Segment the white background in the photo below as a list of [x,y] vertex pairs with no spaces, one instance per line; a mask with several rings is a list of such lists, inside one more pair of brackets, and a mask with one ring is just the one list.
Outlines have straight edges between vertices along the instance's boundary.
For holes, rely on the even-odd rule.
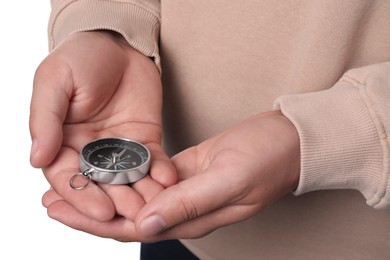
[[41,204],[41,196],[49,187],[40,170],[32,168],[29,163],[29,155],[31,143],[28,126],[29,106],[33,77],[36,67],[47,54],[47,22],[50,10],[50,0],[20,0],[16,1],[0,1],[0,120],[0,163],[1,167],[0,200],[0,259],[4,260],[13,259],[40,259],[73,260],[86,259],[103,260],[139,259],[139,243],[121,243],[113,240],[100,238],[69,228],[49,218],[46,214],[46,210]]

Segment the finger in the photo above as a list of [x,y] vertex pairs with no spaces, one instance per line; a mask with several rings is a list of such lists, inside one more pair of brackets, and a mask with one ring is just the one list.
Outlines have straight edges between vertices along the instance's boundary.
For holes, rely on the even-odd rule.
[[47,208],[48,206],[54,202],[59,200],[63,200],[63,199],[54,189],[50,188],[47,192],[46,191],[42,197],[42,202],[43,206]]
[[115,207],[117,215],[122,216],[129,220],[134,221],[136,216],[145,204],[144,199],[135,190],[130,187],[126,185],[118,185],[102,184],[98,184],[103,190],[111,199]]
[[169,158],[163,150],[160,144],[151,143],[146,145],[150,151],[152,159],[150,172],[150,176],[164,187],[168,187],[176,183],[177,179],[176,169]]
[[177,174],[177,181],[179,182],[183,180],[187,179],[191,177],[195,174],[197,173],[198,169],[200,170],[201,168],[198,163],[199,157],[197,147],[192,147],[187,149],[172,157],[171,159],[175,168],[176,168]]
[[61,197],[82,213],[90,217],[101,221],[105,221],[112,218],[115,214],[115,208],[111,200],[100,187],[91,182],[82,190],[76,190],[72,189],[69,182],[74,174],[78,173],[78,156],[77,152],[69,148],[62,148],[58,154],[57,158],[54,161],[49,167],[43,169],[45,176],[52,187]]
[[149,237],[149,239],[154,240],[179,239],[190,239],[199,238],[204,236],[222,227],[230,225],[244,220],[255,214],[259,210],[256,206],[252,205],[228,205],[198,217],[186,222],[173,226],[173,227],[162,232],[153,237]]
[[150,176],[145,176],[145,177],[130,186],[141,195],[145,202],[149,201],[164,189],[164,187],[160,184],[152,179],[151,178]]
[[[150,237],[167,229],[179,224],[199,217],[215,210],[223,207],[229,203],[237,196],[237,192],[236,188],[232,186],[230,180],[223,181],[223,175],[219,174],[216,170],[224,168],[219,167],[215,167],[215,171],[211,168],[171,187],[162,192],[151,200],[142,210],[137,218],[136,222],[137,230],[145,237]],[[227,172],[227,177],[232,175]]]
[[134,241],[139,241],[139,237],[136,233],[135,228],[133,222],[123,217],[116,217],[108,221],[103,222],[92,219],[82,213],[63,200],[61,200],[53,203],[48,207],[47,212],[50,217],[68,226],[77,230],[83,231],[100,237],[108,238],[112,238],[121,241],[125,241],[129,242]]
[[[152,242],[168,239],[189,238],[195,238],[204,236],[218,228],[228,225],[243,219],[243,211],[252,211],[249,207],[235,206],[231,206],[220,209],[200,217],[173,227],[153,237],[149,238],[142,237],[137,231],[132,221],[128,219],[120,217],[115,218],[106,222],[102,222],[91,219],[79,212],[64,200],[58,200],[48,205],[48,215],[52,218],[72,228],[102,237],[111,238],[121,241],[127,242],[131,241]],[[229,220],[234,218],[236,221]]]
[[30,108],[30,133],[33,141],[30,158],[31,165],[39,168],[46,167],[55,157],[60,147],[62,140],[62,126],[66,116],[70,97],[71,82],[69,74],[63,67],[54,66],[49,59],[40,65],[35,74],[33,91]]

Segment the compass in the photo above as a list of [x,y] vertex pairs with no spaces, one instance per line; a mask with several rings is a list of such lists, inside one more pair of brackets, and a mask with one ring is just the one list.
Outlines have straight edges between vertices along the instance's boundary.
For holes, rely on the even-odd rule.
[[[80,153],[80,173],[75,174],[70,180],[70,186],[74,189],[82,189],[86,187],[90,180],[102,183],[115,184],[124,184],[133,183],[144,177],[149,171],[151,158],[149,150],[141,143],[131,140],[123,138],[101,138],[93,141],[84,146]],[[89,178],[88,182],[84,185],[80,186],[75,186],[73,182],[75,178],[80,175],[83,175]]]

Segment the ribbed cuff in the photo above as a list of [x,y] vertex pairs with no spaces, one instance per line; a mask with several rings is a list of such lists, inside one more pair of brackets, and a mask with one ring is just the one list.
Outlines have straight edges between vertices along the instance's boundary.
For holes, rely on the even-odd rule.
[[126,2],[80,0],[78,1],[72,1],[67,4],[53,10],[50,19],[48,32],[49,34],[49,48],[52,49],[69,35],[75,32],[98,30],[110,30],[121,34],[131,46],[145,55],[153,58],[157,66],[160,68],[160,60],[158,46],[158,40],[160,27],[159,14],[155,11],[144,6]]
[[275,102],[275,108],[279,109],[296,127],[300,137],[301,153],[301,165],[300,182],[295,194],[299,195],[311,191],[329,189],[355,189],[360,191],[366,199],[368,204],[375,207],[382,207],[384,192],[381,184],[386,183],[383,179],[383,155],[379,135],[361,90],[346,80],[341,79],[332,89],[319,92],[279,97]]

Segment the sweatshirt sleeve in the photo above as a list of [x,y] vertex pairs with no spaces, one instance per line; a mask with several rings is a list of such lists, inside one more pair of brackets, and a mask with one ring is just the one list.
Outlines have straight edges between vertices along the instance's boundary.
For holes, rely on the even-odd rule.
[[122,35],[131,46],[145,55],[153,58],[156,64],[160,67],[160,60],[158,48],[158,40],[160,28],[160,0],[70,0],[51,0],[52,9],[48,26],[49,48],[51,50],[70,34],[76,32],[96,30],[109,30],[114,31]]
[[295,194],[299,195],[311,191],[327,189],[355,189],[361,192],[369,205],[375,208],[381,208],[390,207],[390,68],[390,62],[350,70],[330,89],[318,92],[283,96],[275,100],[275,108],[281,110],[284,115],[290,119],[297,129],[300,137],[301,151],[301,169],[300,182]]

